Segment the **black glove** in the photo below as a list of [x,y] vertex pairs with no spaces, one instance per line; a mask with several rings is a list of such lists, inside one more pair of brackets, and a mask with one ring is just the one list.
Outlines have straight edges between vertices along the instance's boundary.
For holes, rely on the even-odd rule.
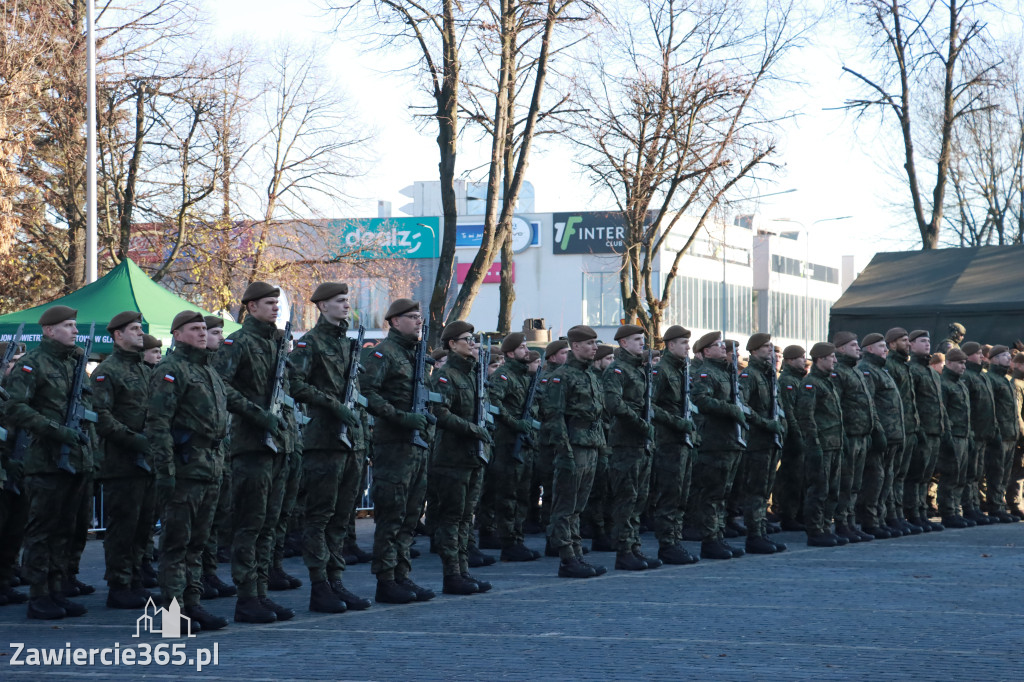
[[396,414],[395,421],[404,428],[412,430],[425,431],[429,423],[427,415],[407,412]]
[[785,429],[784,425],[780,422],[776,420],[770,420],[765,423],[765,428],[773,434],[775,435],[782,436],[785,434]]
[[261,411],[253,421],[265,430],[269,432],[272,437],[278,437],[283,429],[282,419],[270,412],[265,411]]
[[350,428],[354,428],[358,427],[359,423],[358,415],[353,410],[349,408],[343,403],[339,401],[332,401],[329,408],[333,415],[341,421],[345,425]]
[[147,437],[141,433],[134,433],[130,438],[130,449],[141,453],[148,452],[149,448],[149,442]]
[[55,439],[64,444],[71,446],[85,445],[88,441],[88,436],[80,430],[62,425],[57,425],[54,434]]
[[493,440],[488,430],[484,427],[474,424],[470,424],[469,429],[469,434],[475,438],[487,444],[492,444]]

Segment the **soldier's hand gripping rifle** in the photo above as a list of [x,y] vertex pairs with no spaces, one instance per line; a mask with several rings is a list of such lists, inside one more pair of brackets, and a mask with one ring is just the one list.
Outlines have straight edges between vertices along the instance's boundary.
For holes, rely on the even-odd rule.
[[648,426],[647,436],[645,438],[645,449],[649,450],[653,447],[653,442],[650,436],[654,416],[653,393],[654,376],[653,351],[653,344],[647,343],[647,356],[645,366],[645,397],[643,418]]
[[[82,426],[82,421],[89,421],[95,423],[98,419],[95,412],[85,409],[82,403],[83,394],[88,390],[86,387],[87,367],[95,333],[95,323],[91,323],[87,339],[82,353],[77,362],[69,401],[64,422],[65,426],[78,432],[83,445],[88,442],[88,434]],[[65,443],[60,448],[57,468],[71,474],[77,474],[76,470],[70,463],[69,458],[71,446]]]
[[[487,429],[489,424],[493,424],[492,407],[489,402],[487,393],[488,371],[491,360],[491,350],[489,338],[481,334],[480,350],[479,348],[476,378],[476,398],[475,423],[482,429]],[[491,459],[485,441],[478,441],[477,457],[486,465]]]
[[[283,334],[278,343],[277,352],[277,361],[274,375],[272,379],[270,399],[266,411],[277,418],[281,417],[287,397],[284,384],[286,368],[288,342],[291,336],[291,321],[288,321],[284,328]],[[265,445],[276,454],[279,450],[273,435],[270,430],[266,430],[264,441]]]
[[[738,347],[734,344],[732,350],[732,360],[730,376],[731,382],[731,395],[730,399],[733,404],[740,408],[741,414],[747,415],[751,414],[750,408],[743,403],[741,396],[739,383],[738,360]],[[740,446],[746,448],[747,442],[743,434],[743,425],[737,421],[735,428],[737,440]]]
[[[769,374],[769,388],[770,394],[769,417],[772,420],[777,422],[784,417],[784,413],[779,403],[778,396],[777,383],[778,379],[776,371],[776,357],[774,347],[770,356],[771,368]],[[774,446],[781,449],[784,443],[781,435],[774,432],[773,439]]]
[[[427,342],[429,334],[429,322],[425,319],[422,326],[420,341],[417,346],[414,359],[412,383],[413,397],[411,412],[415,414],[420,414],[425,416],[430,424],[436,423],[436,419],[433,414],[428,411],[428,402],[439,402],[443,399],[438,393],[429,391],[425,383],[425,366],[427,362]],[[413,430],[411,439],[411,443],[425,449],[429,449],[429,445],[423,438],[419,430]]]
[[[532,407],[539,385],[542,373],[542,369],[538,368],[531,380],[524,406],[520,419],[525,420],[530,419],[534,429],[539,429],[541,425],[538,421],[532,419]],[[511,452],[512,457],[519,463],[523,463],[524,459],[521,453],[523,443],[530,444],[529,437],[522,433],[517,433]]]
[[[361,368],[359,355],[364,341],[365,333],[365,328],[361,323],[358,328],[357,338],[350,343],[350,358],[346,376],[346,385],[342,403],[351,411],[362,396],[357,395],[356,387],[358,375]],[[343,424],[340,429],[338,437],[343,444],[351,450],[353,446],[348,434],[349,428],[347,424]]]
[[[693,404],[691,400],[691,381],[689,359],[684,357],[683,362],[682,396],[683,408],[682,417],[686,420],[693,422],[693,415],[699,411]],[[693,448],[694,444],[693,434],[688,432],[684,436],[684,442],[688,447]]]

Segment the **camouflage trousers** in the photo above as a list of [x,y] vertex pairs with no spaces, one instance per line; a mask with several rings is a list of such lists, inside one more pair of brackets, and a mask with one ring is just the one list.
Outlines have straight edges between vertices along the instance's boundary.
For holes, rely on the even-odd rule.
[[218,490],[218,496],[214,519],[206,546],[203,552],[202,559],[204,575],[211,575],[216,573],[218,569],[217,553],[221,547],[230,547],[232,540],[231,493],[231,472],[229,466],[224,468]]
[[528,503],[527,518],[545,528],[549,525],[550,521],[553,492],[553,478],[554,474],[553,459],[554,454],[550,446],[541,446],[535,450]]
[[856,516],[857,502],[863,487],[864,473],[870,439],[870,435],[862,436],[848,436],[845,441],[842,456],[842,461],[837,508],[835,514],[836,522],[850,526],[855,526],[857,521]]
[[6,490],[0,490],[0,590],[9,587],[14,574],[14,568],[23,544],[28,514],[28,502],[23,480],[19,477],[18,488],[23,494],[15,494]]
[[773,487],[781,451],[775,447],[765,449],[748,450],[744,455],[740,470],[742,477],[741,488],[743,492],[743,507],[745,523],[749,536],[767,536],[766,518],[769,494]]
[[690,489],[693,464],[693,450],[681,443],[658,445],[653,457],[650,495],[653,510],[652,514],[655,534],[661,548],[673,546],[682,541],[682,534]]
[[434,545],[441,559],[444,576],[455,575],[468,571],[468,550],[470,546],[470,536],[474,533],[473,522],[473,513],[482,491],[484,472],[482,467],[468,468],[431,465],[429,472],[432,487],[436,495],[437,510],[435,516]]
[[75,521],[93,477],[80,474],[55,473],[26,475],[21,488],[23,495],[27,496],[27,517],[24,537],[23,578],[30,584],[30,597],[40,597],[62,590],[66,580],[71,577],[67,574],[73,535],[76,529]]
[[970,440],[968,451],[965,486],[961,502],[964,510],[975,509],[980,510],[981,504],[980,484],[984,476],[984,457],[988,442],[976,438]]
[[1017,441],[1012,458],[1011,463],[1006,490],[1005,499],[1008,509],[1020,509],[1022,498],[1022,481],[1024,481],[1024,438]]
[[417,525],[422,514],[427,485],[426,470],[428,451],[410,443],[374,443],[374,475],[372,487],[375,525],[373,555],[371,570],[379,580],[404,579],[411,571],[410,550]]
[[842,463],[841,448],[805,450],[804,456],[806,489],[804,507],[804,522],[808,535],[818,535],[829,532],[836,510]]
[[85,477],[84,494],[79,500],[79,505],[74,516],[73,528],[68,551],[68,565],[67,574],[70,580],[79,573],[80,563],[88,538],[88,533],[93,524],[94,514],[95,481],[94,472],[88,471],[77,474]]
[[275,544],[275,536],[287,480],[285,469],[287,458],[267,450],[234,453],[232,459],[232,492],[234,527],[231,568],[233,582],[237,586],[239,599],[266,595]]
[[780,518],[791,521],[796,521],[802,518],[803,496],[805,487],[803,481],[803,462],[802,449],[787,442],[782,451],[780,462],[772,491],[773,508]]
[[969,439],[965,437],[953,436],[950,442],[940,446],[937,468],[939,476],[937,495],[937,504],[940,517],[953,517],[961,514],[961,504],[967,477]]
[[357,543],[356,527],[356,522],[359,505],[362,501],[362,497],[366,488],[367,468],[367,464],[368,458],[366,449],[358,449],[356,457],[359,465],[357,493],[353,502],[345,541],[347,545],[354,545]]
[[302,461],[302,471],[305,493],[305,505],[302,541],[303,560],[309,572],[310,581],[314,583],[326,580],[340,580],[346,566],[342,555],[355,505],[362,484],[360,459],[356,453],[340,448],[336,450],[309,450],[304,453]]
[[940,444],[940,435],[919,432],[914,453],[911,460],[911,465],[906,479],[903,506],[904,515],[908,518],[927,517],[928,513],[928,505],[927,494],[929,485],[936,466]]
[[645,447],[614,446],[608,461],[608,482],[610,493],[611,538],[619,552],[627,552],[640,547],[640,517],[646,511],[651,477],[652,457]]
[[551,547],[557,550],[561,559],[565,560],[582,556],[582,539],[580,533],[580,515],[584,508],[591,492],[598,459],[598,448],[576,445],[571,448],[574,462],[572,468],[561,466],[553,469],[551,518],[547,533]]
[[1016,442],[1015,440],[1000,440],[989,443],[986,449],[984,463],[986,490],[986,511],[993,512],[1006,512],[1006,493]]
[[190,606],[199,604],[202,593],[202,557],[216,510],[219,491],[219,482],[178,479],[161,512],[162,528],[160,539],[160,555],[158,579],[163,603],[168,605],[173,598],[181,605]]
[[887,520],[903,517],[904,511],[905,486],[911,463],[913,453],[917,446],[917,433],[908,434],[903,444],[903,449],[894,456],[892,468],[893,470],[891,491],[886,504]]
[[288,459],[287,474],[278,522],[275,532],[275,542],[272,561],[272,567],[281,568],[283,560],[286,541],[289,528],[293,523],[301,485],[303,478],[303,458],[301,452],[292,452]]
[[[522,529],[526,517],[533,464],[533,449],[523,446],[520,451],[523,462],[518,461],[511,456],[514,441],[509,443],[503,443],[494,448],[494,456],[484,476],[484,496],[490,493],[489,503],[486,507],[491,517],[490,523],[481,523],[481,528],[492,530],[505,546],[522,542],[524,538]],[[485,508],[483,496],[479,507]]]
[[694,463],[692,478],[692,489],[697,498],[696,506],[699,517],[696,524],[703,542],[723,539],[726,517],[726,504],[744,452],[740,450],[727,450],[707,451],[701,450]]
[[597,462],[591,491],[585,506],[581,514],[581,524],[590,526],[594,537],[606,535],[612,538],[614,521],[613,498],[610,464],[612,455],[608,447],[599,449]]
[[103,496],[106,519],[106,530],[103,542],[106,570],[104,577],[111,589],[127,588],[140,579],[140,566],[153,531],[156,510],[155,497],[155,480],[153,476],[130,477],[109,479],[103,482]]
[[885,449],[873,447],[866,453],[861,489],[856,501],[857,521],[864,527],[872,528],[883,524],[886,519],[894,515],[893,510],[887,506],[892,494],[894,460],[903,452],[904,445],[902,441],[888,442]]

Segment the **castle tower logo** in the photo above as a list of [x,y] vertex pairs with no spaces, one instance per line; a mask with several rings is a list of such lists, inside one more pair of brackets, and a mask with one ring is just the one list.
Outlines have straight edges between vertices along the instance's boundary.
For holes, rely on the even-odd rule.
[[175,597],[167,608],[157,607],[151,597],[145,606],[143,615],[138,618],[136,632],[133,637],[139,638],[144,631],[153,634],[160,634],[162,638],[196,637],[191,628],[191,618],[182,615],[180,606]]

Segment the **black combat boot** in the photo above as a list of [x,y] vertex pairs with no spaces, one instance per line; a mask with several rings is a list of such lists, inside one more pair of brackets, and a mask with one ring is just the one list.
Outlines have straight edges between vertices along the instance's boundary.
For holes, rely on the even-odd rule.
[[237,588],[235,585],[227,583],[220,579],[215,573],[212,573],[204,577],[204,582],[207,582],[218,591],[220,597],[232,597],[237,595]]
[[560,556],[558,550],[551,546],[550,537],[546,541],[544,555],[547,557],[552,557],[556,558]]
[[908,520],[914,525],[919,525],[924,533],[928,533],[932,532],[931,524],[923,515],[919,515],[915,517]]
[[[343,549],[342,554],[342,558],[346,565],[347,566],[352,566],[360,563],[359,558],[355,553],[351,552],[347,549]],[[431,545],[431,551],[433,551],[433,547]]]
[[241,597],[237,599],[234,615],[235,622],[244,623],[255,623],[262,624],[275,622],[277,619],[276,613],[272,610],[264,605],[258,597]]
[[724,548],[731,552],[733,559],[743,557],[745,553],[744,549],[728,544],[724,540],[720,539],[719,542]]
[[375,597],[375,601],[379,603],[400,604],[406,604],[412,602],[417,601],[417,596],[414,591],[404,586],[398,585],[394,579],[388,580],[378,580]]
[[77,617],[85,615],[88,611],[84,605],[72,601],[61,594],[53,594],[52,599],[55,604],[64,610],[67,617]]
[[502,548],[500,558],[504,562],[526,562],[535,560],[535,553],[520,543],[511,543]]
[[561,561],[558,571],[558,576],[565,578],[590,578],[596,575],[595,569],[583,563],[579,557],[573,557]]
[[792,531],[803,532],[806,530],[806,526],[802,523],[794,519],[786,518],[782,518],[780,522],[781,529],[785,531]]
[[659,548],[658,557],[664,563],[670,565],[688,565],[699,562],[698,558],[692,555],[679,543],[673,545]]
[[909,533],[909,534],[916,535],[922,534],[924,532],[922,527],[916,524],[909,521],[909,520],[905,518],[899,520],[900,523],[905,535]]
[[725,536],[729,538],[746,536],[748,534],[748,530],[744,523],[742,517],[738,516],[727,517],[726,524],[726,529],[730,529],[737,534],[735,535],[729,535]]
[[782,528],[780,523],[772,521],[766,521],[766,530],[767,534],[775,534],[781,532]]
[[863,528],[864,532],[870,535],[875,539],[889,539],[893,537],[890,533],[888,529],[882,526],[864,526]]
[[496,563],[496,558],[490,555],[485,554],[476,547],[470,547],[468,550],[468,563],[471,568],[478,568],[488,566]]
[[844,546],[850,544],[849,538],[842,536],[829,532],[828,535],[833,538],[836,542],[836,546]]
[[107,608],[131,610],[140,610],[144,608],[147,600],[143,599],[140,595],[132,591],[130,588],[121,586],[111,586],[108,592],[106,603]]
[[310,611],[321,613],[340,614],[348,610],[346,603],[336,594],[328,581],[325,580],[312,583],[311,588],[309,606]]
[[850,543],[858,543],[862,541],[858,533],[853,532],[851,528],[844,524],[836,524],[835,531],[835,535],[841,538],[845,538]]
[[648,557],[642,553],[641,549],[634,547],[632,552],[635,556],[646,563],[648,569],[655,569],[660,567],[664,564],[661,559],[656,557]]
[[225,628],[228,624],[228,620],[221,616],[217,616],[209,613],[201,604],[182,607],[182,613],[191,619],[194,631],[196,623],[203,630],[207,630],[211,631]]
[[266,596],[259,597],[260,603],[266,608],[273,611],[278,621],[285,621],[289,620],[295,616],[294,610],[280,605],[276,603]]
[[489,531],[481,530],[479,533],[479,540],[477,546],[481,549],[499,550],[502,549],[501,539],[495,534]]
[[281,566],[271,567],[268,578],[268,589],[272,591],[282,591],[292,589],[296,589],[302,586],[302,581],[290,575],[284,571]]
[[905,532],[903,527],[899,520],[895,518],[886,519],[885,526],[890,533],[891,536],[895,538],[904,536],[905,535],[909,535],[909,532]]
[[850,529],[859,536],[862,542],[872,541],[876,538],[872,535],[867,533],[855,524],[850,524]]
[[726,546],[725,543],[715,540],[705,540],[701,545],[700,558],[704,559],[725,560],[734,558],[730,547]]
[[372,560],[372,554],[363,550],[354,542],[347,542],[344,546],[344,552],[347,554],[351,554],[356,557],[359,563],[370,563]]
[[838,543],[837,541],[837,537],[829,533],[816,533],[814,534],[808,534],[807,545],[814,547],[836,547]]
[[774,544],[776,549],[776,553],[780,553],[785,551],[789,548],[786,544],[779,541],[768,540]]
[[461,573],[461,577],[477,584],[477,592],[484,593],[492,589],[492,584],[489,582],[473,576],[468,572]]
[[145,559],[141,562],[140,569],[140,574],[142,586],[148,589],[158,587],[159,583],[156,569],[154,567],[151,561]]
[[644,570],[648,568],[647,562],[640,558],[630,551],[621,551],[617,553],[614,568],[617,570],[638,571]]
[[749,535],[746,539],[745,546],[746,552],[752,554],[773,554],[777,552],[776,545],[765,536],[753,535]]
[[[421,602],[433,599],[436,595],[434,591],[428,588],[419,586],[407,576],[396,581],[398,585],[404,587],[413,591],[416,596],[416,600]],[[349,608],[352,608],[351,603]]]
[[580,557],[576,557],[581,565],[593,571],[595,576],[599,576],[603,575],[607,573],[607,569],[604,565],[599,565],[591,564]]
[[96,588],[77,579],[77,575],[70,577],[65,583],[64,595],[68,597],[86,596],[95,593]]
[[200,583],[202,590],[201,599],[207,601],[216,599],[220,597],[220,592],[215,586],[210,583],[209,576],[203,576]]
[[0,590],[0,592],[6,600],[7,604],[22,604],[28,602],[28,596],[23,593],[16,590],[12,587],[7,587]]
[[925,519],[927,523],[929,523],[933,532],[943,531],[945,528],[941,523],[933,521],[929,519]]
[[468,579],[459,574],[445,575],[443,579],[443,593],[451,595],[469,595],[479,593],[479,587],[476,582]]
[[942,524],[947,528],[956,529],[964,529],[968,527],[966,520],[960,516],[942,516]]
[[[372,603],[369,599],[360,597],[345,588],[341,579],[329,580],[329,584],[332,590],[342,602],[346,605],[349,610],[360,611],[370,608]],[[406,578],[401,584],[405,584],[416,592],[419,598],[419,592],[416,588],[429,592],[432,598],[433,592],[420,588]],[[421,602],[425,599],[417,599]]]
[[28,603],[27,610],[27,617],[31,619],[53,620],[62,619],[67,615],[66,610],[56,604],[50,595],[47,595],[39,597],[31,598]]

